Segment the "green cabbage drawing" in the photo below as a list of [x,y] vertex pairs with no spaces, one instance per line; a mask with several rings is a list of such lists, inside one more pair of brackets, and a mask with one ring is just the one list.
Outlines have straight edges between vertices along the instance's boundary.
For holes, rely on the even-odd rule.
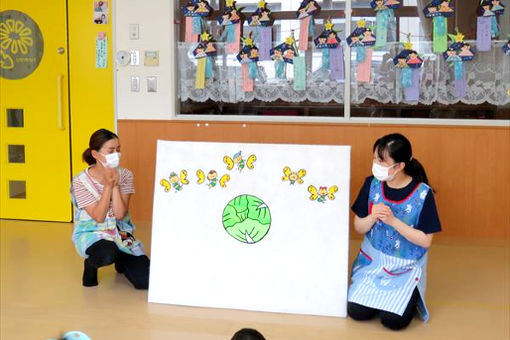
[[260,241],[266,236],[270,228],[271,220],[270,210],[264,202],[255,196],[249,195],[240,195],[229,202],[224,209],[223,214],[223,225],[225,229],[229,234],[240,242],[252,244]]

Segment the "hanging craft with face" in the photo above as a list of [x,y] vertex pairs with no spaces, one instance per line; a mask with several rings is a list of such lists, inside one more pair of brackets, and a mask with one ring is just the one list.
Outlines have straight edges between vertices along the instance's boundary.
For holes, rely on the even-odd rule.
[[467,83],[464,61],[471,61],[474,57],[475,52],[468,43],[464,42],[464,35],[457,30],[456,35],[449,34],[452,41],[452,43],[447,50],[443,54],[443,58],[454,68],[454,94],[458,99],[465,97],[466,93]]
[[277,46],[270,50],[270,54],[272,59],[275,63],[275,69],[276,77],[280,79],[285,79],[286,67],[286,63],[290,64],[294,64],[294,57],[299,55],[296,46],[294,37],[291,34],[285,41],[285,42]]
[[253,92],[254,88],[254,80],[259,76],[258,72],[257,63],[259,59],[259,51],[252,38],[252,32],[250,32],[248,37],[243,39],[243,46],[237,56],[238,61],[241,63],[243,84],[243,92]]
[[503,45],[502,49],[505,54],[505,55],[510,56],[510,38],[507,43]]
[[222,40],[226,40],[227,44],[227,52],[236,54],[240,52],[240,44],[239,44],[241,36],[242,18],[241,12],[242,8],[237,8],[236,1],[232,0],[226,0],[226,5],[223,13],[218,17],[217,21],[219,25],[224,27],[223,33],[220,38]]
[[259,48],[259,56],[261,61],[271,60],[270,51],[272,47],[272,33],[271,20],[270,16],[271,10],[267,8],[267,3],[263,0],[258,2],[258,6],[254,13],[253,12],[247,21],[249,26],[254,27],[255,31],[255,40]]
[[181,11],[185,18],[185,42],[197,42],[200,34],[202,34],[205,29],[206,25],[204,18],[210,16],[212,12],[212,8],[206,0],[193,0],[187,3],[181,10]]
[[403,4],[397,0],[372,0],[370,4],[372,8],[376,13],[376,35],[378,38],[375,45],[377,47],[383,47],[386,45],[388,32],[388,26],[390,21],[396,22],[394,10],[399,8]]
[[197,60],[197,69],[195,83],[195,89],[205,89],[205,80],[213,77],[213,58],[217,53],[216,47],[214,45],[214,41],[211,35],[206,31],[200,35],[200,41],[197,46],[193,51],[193,55]]
[[270,16],[271,10],[267,8],[267,4],[264,0],[260,0],[262,1],[259,1],[257,9],[253,12],[247,20],[249,26],[258,27],[258,26],[262,26],[266,27],[271,25],[271,20]]
[[376,41],[376,37],[373,33],[373,27],[366,27],[366,21],[363,20],[358,21],[356,29],[346,39],[347,44],[355,49],[356,53],[357,69],[357,82],[370,82],[372,58],[372,50],[371,46],[375,45]]
[[324,30],[314,41],[316,48],[321,49],[322,51],[322,66],[321,68],[329,73],[329,77],[336,80],[340,80],[344,78],[343,58],[343,50],[338,36],[333,24],[329,18],[324,25]]
[[452,2],[449,0],[432,0],[423,10],[424,15],[429,18],[432,18],[433,22],[433,52],[437,52],[442,53],[447,49],[447,17],[450,17],[454,15],[454,10]]
[[408,37],[408,42],[404,44],[404,48],[393,60],[394,64],[400,71],[400,82],[403,88],[404,94],[405,101],[419,101],[419,92],[420,70],[423,63],[423,59],[419,57],[418,53],[412,49],[412,45]]
[[300,51],[304,51],[308,50],[308,39],[310,36],[314,37],[314,22],[313,17],[319,12],[321,8],[317,1],[313,0],[305,0],[301,2],[301,3],[296,13],[297,18],[300,20],[299,50]]
[[498,16],[503,14],[505,8],[500,0],[482,0],[478,9],[477,26],[477,42],[476,46],[479,51],[489,51],[491,48],[491,39],[498,37],[500,32],[497,17]]

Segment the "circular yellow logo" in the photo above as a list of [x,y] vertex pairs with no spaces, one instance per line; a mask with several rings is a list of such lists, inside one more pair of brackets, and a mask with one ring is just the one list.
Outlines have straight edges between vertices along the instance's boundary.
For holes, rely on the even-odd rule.
[[37,24],[28,16],[20,11],[12,10],[0,12],[0,76],[7,79],[21,79],[26,77],[36,70],[42,58],[44,47],[43,37]]

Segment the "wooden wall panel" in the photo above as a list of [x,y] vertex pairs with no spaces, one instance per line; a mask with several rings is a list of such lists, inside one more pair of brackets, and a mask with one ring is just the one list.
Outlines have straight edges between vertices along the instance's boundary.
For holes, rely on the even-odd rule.
[[372,146],[375,140],[382,135],[394,132],[402,133],[410,139],[413,146],[413,156],[424,165],[436,195],[443,231],[439,236],[472,239],[510,239],[510,129],[502,127],[480,127],[369,125],[258,123],[247,122],[244,128],[243,123],[221,122],[209,122],[207,126],[202,122],[164,121],[142,121],[120,120],[118,126],[123,155],[122,164],[134,172],[137,193],[133,197],[130,210],[135,222],[150,222],[152,214],[156,143],[156,139],[191,141],[321,144],[352,145],[351,188],[351,202],[355,198],[365,177],[371,174]]

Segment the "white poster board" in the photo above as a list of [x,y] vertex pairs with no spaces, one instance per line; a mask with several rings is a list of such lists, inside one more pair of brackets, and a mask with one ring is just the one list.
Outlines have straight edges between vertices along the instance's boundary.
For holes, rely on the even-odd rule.
[[183,142],[159,141],[157,147],[151,255],[149,302],[194,306],[345,317],[348,277],[350,150],[350,146],[336,146]]

